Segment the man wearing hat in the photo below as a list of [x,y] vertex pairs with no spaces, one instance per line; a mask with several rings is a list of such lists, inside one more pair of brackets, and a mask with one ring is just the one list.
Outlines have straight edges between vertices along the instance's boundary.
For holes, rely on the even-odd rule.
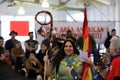
[[14,46],[16,41],[19,41],[15,39],[15,36],[17,36],[17,32],[13,31],[11,31],[9,35],[11,36],[11,38],[5,42],[5,48],[11,52],[11,50]]

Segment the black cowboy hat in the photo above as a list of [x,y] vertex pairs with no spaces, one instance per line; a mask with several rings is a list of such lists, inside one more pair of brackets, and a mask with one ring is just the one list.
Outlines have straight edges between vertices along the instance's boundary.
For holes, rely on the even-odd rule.
[[11,31],[9,35],[13,34],[18,35],[18,33],[14,31]]

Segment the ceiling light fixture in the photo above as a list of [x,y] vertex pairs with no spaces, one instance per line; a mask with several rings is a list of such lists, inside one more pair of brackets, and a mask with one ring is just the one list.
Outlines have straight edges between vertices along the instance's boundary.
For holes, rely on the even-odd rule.
[[20,6],[18,10],[18,14],[20,15],[24,15],[25,14],[25,10],[24,7]]
[[44,8],[48,8],[49,6],[49,2],[47,0],[43,0],[42,5],[40,5]]

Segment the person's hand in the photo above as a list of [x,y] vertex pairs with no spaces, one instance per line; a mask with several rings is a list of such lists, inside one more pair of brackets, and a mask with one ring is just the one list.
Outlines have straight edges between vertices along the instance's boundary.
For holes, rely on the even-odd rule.
[[23,55],[20,55],[20,57],[24,57],[26,55],[21,54]]
[[109,32],[109,28],[105,29],[108,31],[106,32]]
[[34,49],[31,47],[29,47],[29,51],[32,51]]
[[91,58],[88,57],[85,61],[87,63],[91,65],[93,65],[93,63],[91,59]]
[[45,56],[44,56],[43,60],[45,61],[43,62],[48,62],[48,55],[47,55]]
[[54,52],[56,47],[53,47],[52,50]]
[[36,73],[39,73],[39,70],[37,68]]
[[1,54],[1,60],[4,60],[5,58],[4,54]]
[[69,66],[66,67],[66,68],[68,72],[71,72],[72,68]]

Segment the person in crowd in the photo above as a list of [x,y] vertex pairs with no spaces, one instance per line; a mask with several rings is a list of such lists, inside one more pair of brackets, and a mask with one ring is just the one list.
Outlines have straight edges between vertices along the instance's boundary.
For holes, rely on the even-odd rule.
[[108,66],[106,66],[102,65],[99,70],[94,76],[94,80],[105,80],[107,75],[108,70]]
[[3,55],[4,57],[3,62],[4,62],[10,65],[12,64],[12,59],[10,55],[10,51],[6,49],[4,49],[4,54]]
[[[66,39],[63,44],[63,45],[55,56],[51,61],[52,62],[48,62],[49,60],[48,61],[48,56],[46,56],[45,55],[44,60],[46,63],[46,72],[48,76],[54,76],[55,80],[81,80],[82,76],[83,69],[83,65],[79,58],[80,54],[79,56],[79,52],[74,41],[70,39]],[[90,58],[88,58],[87,57],[86,62],[90,64],[91,67],[93,64]],[[74,79],[75,78],[77,79]]]
[[60,37],[61,39],[65,40],[66,38],[66,34],[64,34],[62,33]]
[[0,46],[2,46],[3,48],[4,40],[2,36],[1,35],[0,38]]
[[14,38],[16,37],[18,33],[14,31],[11,31],[9,35],[11,36],[11,39],[7,40],[5,43],[5,48],[10,51],[11,54],[11,50],[14,46],[16,41],[18,41],[18,40]]
[[73,35],[72,31],[70,30],[69,29],[66,33],[66,39],[71,39],[76,42],[76,39]]
[[109,66],[110,65],[111,57],[109,53],[102,53],[101,60],[103,64],[101,65]]
[[38,48],[38,41],[37,40],[33,40],[33,36],[34,38],[33,33],[34,32],[29,32],[28,35],[29,35],[29,39],[25,41],[24,46],[25,44],[25,51],[26,49],[25,54],[27,59],[28,58],[30,53],[34,53],[36,56],[36,51]]
[[100,60],[96,65],[96,71],[98,71],[99,70],[101,66],[105,66],[109,67],[110,66],[111,58],[110,54],[108,53],[101,53],[101,57]]
[[53,33],[51,37],[52,41],[51,39],[52,46],[50,47],[54,48],[58,46],[58,42],[59,38],[57,38],[55,33]]
[[106,29],[107,33],[107,37],[111,36],[110,35],[109,28]]
[[0,61],[3,61],[5,57],[4,56],[4,49],[1,45],[0,48]]
[[49,34],[51,33],[47,32],[47,38],[41,42],[43,43],[47,46],[49,58],[51,58],[54,54],[54,49],[59,46],[60,48],[61,39],[56,37],[56,34],[55,33]]
[[[83,37],[81,36],[77,39],[76,43],[77,41],[77,47],[82,50],[83,50],[83,44],[84,46]],[[96,50],[97,50],[96,43],[95,39],[90,35],[89,34],[89,38],[93,49]]]
[[41,43],[41,47],[38,54],[37,55],[38,60],[40,61],[43,66],[44,66],[44,63],[43,58],[46,54],[46,50],[48,49],[47,45],[45,43]]
[[107,34],[108,35],[106,39],[105,40],[104,45],[106,49],[106,52],[109,52],[110,40],[111,38],[116,37],[120,37],[116,35],[116,29],[112,29],[111,32],[111,36],[108,31]]
[[[97,51],[96,42],[94,38],[92,38],[94,37],[89,34],[89,37],[90,43],[92,47],[92,53],[94,57],[94,63],[95,65],[100,61],[100,57],[98,49]],[[83,41],[83,36],[80,36],[76,41],[77,47],[81,50],[83,50],[84,40]]]
[[12,61],[11,57],[10,56],[10,51],[4,48],[3,43],[4,45],[4,39],[1,35],[0,37],[0,46],[2,50],[3,53],[1,59],[2,57],[2,61],[6,63],[11,65]]
[[[25,67],[26,71],[25,71],[27,76],[25,77],[29,77],[35,79],[39,76],[44,76],[43,75],[43,71],[42,73],[43,70],[43,67],[39,60],[36,58],[34,53],[30,53],[29,57],[25,62]],[[41,78],[42,78],[43,77],[41,77]],[[38,79],[37,78],[37,80],[38,80]]]
[[58,46],[52,49],[52,51],[53,53],[51,57],[50,56],[50,61],[53,59],[60,49],[61,45],[60,47]]
[[21,48],[21,44],[20,41],[16,41],[15,43],[15,47],[11,49],[11,57],[13,60],[13,64],[12,62],[13,69],[19,70],[23,67],[25,60],[25,53],[22,47]]
[[50,32],[47,32],[45,38],[42,42],[43,44],[44,42],[46,46],[47,45],[49,48],[51,41],[51,36]]
[[110,45],[109,50],[110,48],[110,54],[112,57],[112,59],[109,70],[106,80],[120,80],[120,38],[117,38],[115,37],[110,40]]

